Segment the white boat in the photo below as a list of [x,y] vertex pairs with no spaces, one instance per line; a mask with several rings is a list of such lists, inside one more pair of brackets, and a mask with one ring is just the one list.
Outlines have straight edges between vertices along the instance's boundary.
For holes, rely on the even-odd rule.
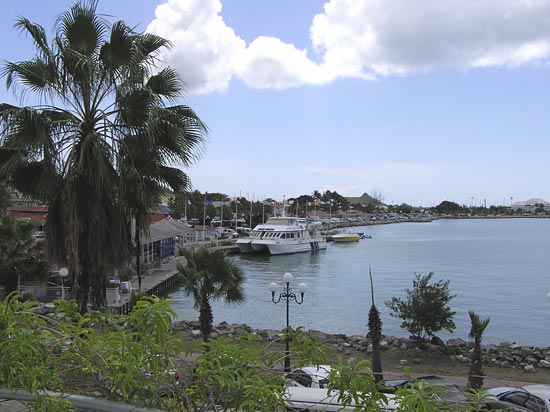
[[358,241],[362,238],[359,234],[349,231],[343,231],[332,236],[333,241],[336,242],[354,242]]
[[272,255],[288,254],[326,249],[326,239],[320,234],[321,222],[315,222],[307,224],[304,220],[296,217],[281,216],[279,217],[270,217],[265,223],[257,225],[252,231],[249,238],[238,239],[236,243],[242,253],[268,253]]

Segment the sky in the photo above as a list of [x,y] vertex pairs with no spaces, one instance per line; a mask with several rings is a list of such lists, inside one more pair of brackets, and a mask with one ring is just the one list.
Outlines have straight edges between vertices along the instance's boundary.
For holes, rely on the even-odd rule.
[[[500,205],[536,197],[550,202],[550,0],[215,0],[99,1],[98,12],[121,19],[141,32],[147,31],[168,38],[174,46],[160,56],[164,63],[176,69],[188,86],[183,103],[190,105],[209,127],[209,135],[197,162],[186,171],[195,190],[259,199],[269,198],[280,199],[329,190],[348,196],[377,193],[385,203],[432,206],[446,200],[468,205]],[[12,27],[18,15],[42,25],[51,39],[56,18],[74,2],[64,0],[23,0],[5,2],[0,17],[0,31],[3,41],[0,57],[4,62],[28,59],[34,54],[30,40]],[[3,78],[0,85],[0,102],[19,102],[12,92],[5,89]],[[27,96],[26,104],[36,104]]]

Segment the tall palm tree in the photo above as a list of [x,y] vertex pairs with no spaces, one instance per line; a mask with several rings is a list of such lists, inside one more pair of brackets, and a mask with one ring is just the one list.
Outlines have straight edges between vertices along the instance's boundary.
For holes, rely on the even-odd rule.
[[482,335],[490,322],[490,318],[481,319],[475,312],[471,311],[469,313],[471,325],[470,337],[474,339],[474,345],[470,362],[470,368],[468,378],[468,386],[473,389],[481,389],[483,385],[484,373],[482,365],[481,348]]
[[244,280],[242,270],[220,250],[211,250],[203,247],[193,251],[183,249],[183,254],[187,261],[186,266],[178,265],[178,270],[181,274],[183,279],[183,290],[189,296],[193,296],[195,308],[199,310],[199,320],[201,333],[205,342],[209,339],[212,329],[213,315],[211,301],[222,300],[229,304],[238,304],[244,301],[244,297],[242,285]]
[[[181,191],[187,182],[186,174],[173,168],[189,166],[197,157],[196,151],[202,144],[207,132],[206,127],[189,107],[182,105],[168,106],[182,94],[183,83],[170,67],[153,74],[157,52],[170,45],[167,40],[154,35],[136,33],[122,21],[111,23],[97,13],[97,0],[82,0],[61,15],[56,24],[55,36],[50,45],[43,27],[22,17],[15,26],[29,35],[36,46],[36,55],[28,61],[6,63],[3,73],[8,86],[23,95],[33,93],[42,104],[29,107],[19,107],[6,104],[0,104],[0,177],[5,178],[22,193],[47,202],[49,209],[46,223],[48,255],[56,262],[68,265],[80,310],[85,312],[88,302],[88,289],[92,287],[92,303],[97,306],[105,305],[106,272],[126,262],[131,252],[132,224],[140,234],[146,232],[146,214],[159,196],[159,188],[170,187]],[[155,167],[145,167],[140,159],[149,156],[153,157]],[[146,180],[154,189],[144,189]],[[135,145],[141,145],[138,156]]]

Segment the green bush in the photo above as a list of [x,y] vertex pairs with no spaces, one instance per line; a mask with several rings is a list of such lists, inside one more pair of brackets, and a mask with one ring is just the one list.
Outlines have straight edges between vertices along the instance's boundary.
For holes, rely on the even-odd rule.
[[434,274],[433,271],[427,275],[417,274],[414,280],[412,289],[405,289],[406,295],[406,299],[394,297],[385,302],[386,306],[393,311],[389,314],[394,317],[402,319],[401,327],[405,329],[415,338],[420,341],[424,341],[428,338],[433,337],[436,332],[443,330],[453,332],[455,328],[455,324],[453,318],[456,312],[452,311],[448,304],[454,296],[450,294],[449,287],[449,280],[441,280],[430,285],[430,282]]

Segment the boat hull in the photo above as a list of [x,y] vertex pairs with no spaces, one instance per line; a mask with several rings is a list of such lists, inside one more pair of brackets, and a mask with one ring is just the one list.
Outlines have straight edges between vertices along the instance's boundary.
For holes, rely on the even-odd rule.
[[333,241],[337,243],[342,242],[340,243],[349,242],[356,242],[360,240],[360,236],[355,234],[347,234],[343,235],[339,234],[341,235],[336,235],[332,236]]
[[316,240],[311,239],[307,242],[302,242],[290,244],[288,243],[273,243],[265,245],[271,255],[277,255],[297,253],[308,252],[326,249],[326,239]]
[[241,253],[252,253],[255,251],[254,250],[251,244],[251,240],[247,239],[239,239],[236,243],[237,247],[238,246]]

